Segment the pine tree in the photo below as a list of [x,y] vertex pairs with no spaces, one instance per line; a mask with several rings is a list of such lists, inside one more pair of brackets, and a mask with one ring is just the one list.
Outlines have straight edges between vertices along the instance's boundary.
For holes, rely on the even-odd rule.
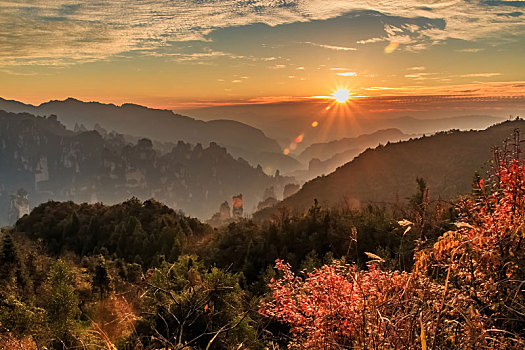
[[2,246],[0,258],[0,263],[5,264],[13,264],[18,262],[18,254],[12,237],[9,233],[5,233],[3,238],[2,241]]
[[55,334],[60,338],[66,336],[66,331],[74,328],[79,312],[78,301],[73,284],[73,275],[68,266],[63,260],[59,259],[52,265],[49,277],[49,283],[50,287],[49,298],[47,309],[50,323]]
[[[20,265],[19,255],[15,244],[12,237],[9,233],[5,233],[2,239],[2,244],[0,252],[0,281],[5,281],[9,280],[15,276],[16,271]],[[8,281],[8,285],[12,282]]]
[[95,269],[95,273],[93,278],[92,285],[93,291],[99,293],[100,300],[103,300],[104,297],[108,295],[111,290],[111,278],[108,272],[105,260],[103,256],[101,256],[97,265]]

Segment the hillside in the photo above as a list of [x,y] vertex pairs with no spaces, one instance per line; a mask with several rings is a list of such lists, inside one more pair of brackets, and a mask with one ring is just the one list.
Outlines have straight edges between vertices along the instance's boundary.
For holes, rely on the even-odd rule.
[[[423,178],[428,184],[431,198],[451,199],[459,195],[468,193],[471,189],[473,177],[477,171],[483,177],[490,171],[490,161],[493,157],[492,146],[501,146],[504,141],[512,136],[515,129],[525,130],[525,121],[517,120],[500,123],[481,131],[457,131],[441,132],[432,136],[394,143],[368,150],[327,176],[319,177],[306,183],[299,192],[280,203],[277,207],[286,207],[296,210],[303,211],[312,205],[314,199],[318,200],[321,205],[330,206],[346,203],[353,206],[373,202],[391,202],[402,201],[414,193],[416,186],[416,178]],[[269,217],[276,208],[256,213],[255,218]]]
[[[50,199],[89,202],[117,203],[134,196],[142,199],[155,198],[190,215],[206,219],[214,213],[221,203],[240,193],[244,196],[244,210],[250,212],[262,197],[264,189],[273,186],[281,190],[290,178],[267,176],[260,167],[253,167],[243,159],[236,159],[223,148],[212,142],[208,147],[179,142],[167,154],[154,149],[152,141],[145,138],[129,144],[121,134],[109,133],[105,138],[97,131],[76,132],[69,130],[54,117],[38,117],[28,114],[16,114],[0,111],[0,224],[6,224],[8,211],[15,209],[20,213],[28,212],[29,208]],[[14,194],[16,193],[17,208],[12,208]],[[20,188],[25,191],[17,193]]]
[[364,134],[354,138],[345,138],[324,143],[315,143],[307,147],[297,158],[306,164],[308,164],[308,168],[303,170],[296,170],[286,174],[294,177],[298,182],[307,181],[324,174],[328,174],[334,171],[338,167],[350,161],[355,157],[368,148],[374,148],[379,145],[389,142],[395,142],[409,139],[411,135],[405,134],[398,129],[392,128],[377,131],[370,134]]
[[375,131],[377,132],[369,134],[364,134],[354,138],[345,138],[324,143],[315,143],[307,147],[297,158],[302,161],[308,162],[312,159],[316,158],[322,161],[327,160],[338,154],[351,150],[360,149],[364,150],[365,148],[375,147],[381,143],[392,142],[408,139],[411,136],[405,134],[399,129],[392,128]]
[[[227,148],[230,153],[237,157],[242,157],[250,162],[255,167],[258,163],[271,174],[277,169],[277,165],[288,170],[296,167],[297,163],[292,157],[285,157],[284,165],[281,149],[275,140],[269,138],[260,130],[243,123],[231,120],[218,120],[204,121],[174,113],[168,110],[153,109],[133,104],[124,104],[120,106],[95,102],[85,102],[70,98],[63,101],[51,101],[35,106],[0,98],[0,110],[17,113],[30,113],[36,115],[56,115],[59,121],[72,130],[76,124],[83,125],[88,129],[93,129],[97,124],[108,130],[139,137],[145,137],[165,142],[175,142],[182,141],[194,144],[206,144],[213,142]],[[275,159],[268,157],[268,153],[275,155]],[[264,156],[258,157],[261,152]]]

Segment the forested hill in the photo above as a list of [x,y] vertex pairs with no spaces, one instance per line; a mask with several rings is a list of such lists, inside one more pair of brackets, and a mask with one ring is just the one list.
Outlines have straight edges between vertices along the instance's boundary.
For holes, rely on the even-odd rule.
[[328,175],[319,177],[306,183],[299,192],[280,203],[276,207],[257,213],[255,218],[268,218],[276,211],[277,207],[286,207],[294,210],[303,211],[312,205],[315,198],[322,205],[331,206],[345,204],[356,206],[369,202],[390,202],[403,201],[413,193],[417,178],[422,178],[428,183],[431,198],[450,199],[469,192],[476,172],[484,178],[490,170],[490,162],[493,157],[493,146],[503,146],[504,140],[512,138],[515,128],[525,132],[525,120],[516,120],[501,123],[480,131],[461,131],[453,130],[446,132],[441,132],[431,136],[394,143],[367,150],[350,162]]
[[154,200],[140,201],[136,197],[116,205],[108,206],[99,203],[95,204],[76,204],[72,202],[56,202],[52,201],[39,205],[30,214],[25,216],[16,223],[16,229],[21,232],[27,232],[30,237],[43,240],[51,253],[58,255],[66,251],[73,251],[79,256],[88,256],[100,254],[107,255],[111,254],[129,263],[138,263],[145,267],[158,266],[161,260],[175,261],[186,248],[189,242],[197,240],[213,231],[211,227],[202,223],[198,219],[186,217],[161,203]]
[[[30,206],[35,206],[50,199],[89,202],[117,203],[134,196],[142,199],[155,198],[174,208],[182,210],[189,215],[207,219],[215,212],[221,203],[240,193],[244,195],[244,208],[249,212],[261,200],[265,189],[272,186],[281,191],[287,180],[280,176],[275,177],[266,175],[260,167],[252,167],[247,161],[233,158],[224,148],[212,142],[206,147],[179,142],[168,153],[162,153],[153,147],[153,142],[145,138],[129,144],[122,135],[111,133],[103,137],[96,131],[75,132],[68,130],[54,117],[38,117],[28,114],[16,114],[0,111],[0,224],[6,224],[11,196],[21,189],[28,193]],[[23,208],[27,213],[29,208]]]

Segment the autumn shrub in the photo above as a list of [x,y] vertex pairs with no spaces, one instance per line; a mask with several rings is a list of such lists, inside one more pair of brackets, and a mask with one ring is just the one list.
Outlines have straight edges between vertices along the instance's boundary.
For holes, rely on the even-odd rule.
[[388,349],[393,348],[452,349],[521,349],[525,347],[525,255],[522,241],[525,236],[525,167],[515,157],[511,161],[498,161],[494,177],[489,185],[484,185],[482,179],[478,185],[478,197],[462,200],[457,206],[461,214],[455,230],[446,232],[431,246],[416,252],[414,268],[408,273],[386,271],[380,268],[380,257],[375,256],[368,269],[362,270],[338,261],[315,270],[303,279],[292,272],[291,266],[280,260],[275,261],[282,277],[270,282],[271,297],[263,303],[260,312],[290,326],[289,348],[312,349]]

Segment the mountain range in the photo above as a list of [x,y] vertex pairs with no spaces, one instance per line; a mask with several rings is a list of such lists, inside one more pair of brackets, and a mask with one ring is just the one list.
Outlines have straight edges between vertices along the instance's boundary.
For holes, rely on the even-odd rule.
[[305,181],[310,180],[320,175],[331,173],[338,167],[350,161],[356,156],[368,148],[374,148],[379,145],[408,139],[414,136],[405,134],[398,129],[392,128],[377,131],[370,134],[366,134],[353,138],[345,138],[323,143],[315,143],[309,146],[297,156],[300,161],[308,165],[308,169],[302,169],[294,171],[288,174],[295,177],[299,181]]
[[358,207],[371,202],[388,202],[393,203],[406,200],[416,191],[416,178],[423,178],[428,185],[430,196],[435,199],[449,200],[472,190],[472,181],[476,173],[485,178],[491,174],[491,159],[493,159],[493,147],[502,147],[505,141],[512,137],[516,130],[525,130],[525,121],[520,120],[506,121],[480,131],[465,131],[453,130],[415,139],[393,143],[367,150],[329,175],[318,177],[304,184],[300,191],[281,202],[272,208],[268,208],[255,214],[256,218],[268,218],[280,207],[286,207],[293,210],[304,211],[316,200],[322,205],[327,206],[347,205]]
[[237,121],[229,120],[218,120],[204,121],[174,113],[169,110],[154,109],[134,104],[124,104],[120,106],[95,102],[85,102],[71,98],[61,101],[50,101],[37,106],[0,98],[0,110],[17,113],[27,113],[44,116],[55,115],[67,128],[72,129],[77,125],[82,125],[87,129],[92,129],[98,125],[108,130],[127,135],[138,137],[144,137],[164,142],[174,142],[183,141],[193,144],[214,142],[224,147],[235,157],[241,157],[247,160],[254,166],[260,164],[267,174],[272,174],[277,170],[288,172],[297,168],[301,165],[293,158],[283,155],[279,144],[274,140],[268,137],[260,130]]
[[[151,140],[144,138],[130,144],[123,135],[112,132],[104,135],[94,130],[76,132],[68,129],[54,117],[37,117],[26,113],[18,114],[0,111],[0,213],[5,215],[13,204],[12,198],[23,189],[21,196],[27,195],[31,208],[50,199],[92,203],[101,201],[108,204],[121,202],[134,196],[143,199],[155,198],[174,208],[206,220],[218,209],[220,204],[238,194],[243,194],[245,211],[250,212],[262,198],[265,189],[274,187],[280,194],[286,184],[294,181],[290,178],[281,176],[270,176],[264,173],[262,167],[252,167],[246,160],[233,158],[226,149],[213,142],[204,148],[200,143],[194,145],[180,141],[167,152],[162,152],[155,148]],[[0,224],[6,224],[8,220],[5,216],[0,219]]]
[[400,130],[395,128],[388,129],[382,129],[370,134],[365,134],[352,138],[345,138],[328,142],[320,143],[315,143],[309,146],[298,155],[297,159],[305,162],[309,162],[312,159],[316,158],[322,161],[333,157],[334,155],[354,149],[365,149],[371,147],[376,147],[379,143],[394,142],[407,139],[414,135],[407,135]]
[[[369,134],[381,129],[396,128],[407,134],[431,134],[442,130],[457,129],[465,130],[474,129],[484,129],[505,119],[485,114],[487,109],[473,109],[471,105],[461,109],[447,108],[448,104],[443,105],[439,108],[433,108],[427,96],[416,96],[410,99],[410,105],[416,104],[416,109],[399,108],[397,104],[406,101],[406,97],[388,97],[376,99],[361,99],[353,100],[343,106],[334,105],[332,100],[311,100],[296,102],[268,103],[261,103],[215,106],[181,110],[203,120],[211,120],[219,118],[228,118],[251,125],[261,130],[270,137],[278,141],[284,149],[299,135],[304,134],[303,140],[291,154],[299,154],[312,143],[322,143],[343,138],[352,138],[364,134]],[[497,115],[509,115],[502,110]],[[313,122],[317,122],[317,127],[311,127]],[[518,106],[515,110],[519,111],[523,108]]]

